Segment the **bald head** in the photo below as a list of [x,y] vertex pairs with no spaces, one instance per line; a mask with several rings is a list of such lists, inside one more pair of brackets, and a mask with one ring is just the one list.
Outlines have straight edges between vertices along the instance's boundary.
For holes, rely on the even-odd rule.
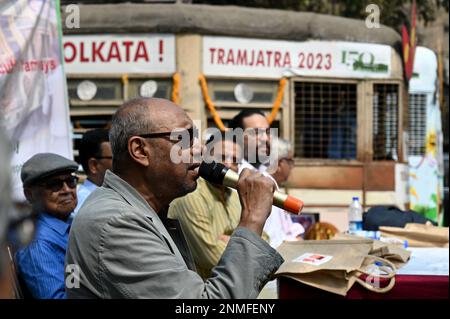
[[110,139],[113,155],[113,172],[136,189],[156,212],[162,211],[175,198],[182,196],[195,189],[198,176],[197,170],[199,163],[194,163],[194,157],[197,153],[198,148],[194,146],[191,138],[189,147],[184,147],[179,138],[170,138],[173,131],[187,133],[190,138],[193,132],[193,122],[182,108],[167,100],[151,98],[142,98],[129,101],[119,108],[113,117],[110,133]]
[[156,98],[137,98],[129,101],[125,103],[117,110],[112,119],[112,126],[110,132],[110,140],[113,156],[113,167],[117,167],[118,163],[128,158],[128,141],[131,136],[155,132],[166,131],[173,129],[174,118],[179,117],[187,117],[184,110],[169,100]]

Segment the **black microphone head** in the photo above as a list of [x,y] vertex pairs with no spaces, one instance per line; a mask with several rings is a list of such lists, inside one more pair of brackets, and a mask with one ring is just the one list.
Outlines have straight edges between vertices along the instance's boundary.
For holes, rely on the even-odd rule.
[[206,180],[212,183],[222,185],[223,181],[225,175],[228,170],[222,163],[218,163],[214,161],[210,162],[212,163],[207,163],[203,161],[200,166],[199,169],[199,175]]

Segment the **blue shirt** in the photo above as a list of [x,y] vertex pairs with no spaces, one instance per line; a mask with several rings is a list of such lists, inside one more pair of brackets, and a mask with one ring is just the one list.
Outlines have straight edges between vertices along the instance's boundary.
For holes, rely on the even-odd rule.
[[16,253],[16,257],[19,274],[24,281],[33,298],[46,299],[57,299],[66,298],[65,290],[64,271],[64,264],[70,227],[72,220],[71,216],[66,222],[45,213],[39,215],[36,227],[36,232],[34,240],[26,247],[20,250]]
[[74,214],[76,214],[86,199],[97,187],[97,185],[91,182],[91,181],[87,179],[78,187],[77,194],[78,203],[74,211]]

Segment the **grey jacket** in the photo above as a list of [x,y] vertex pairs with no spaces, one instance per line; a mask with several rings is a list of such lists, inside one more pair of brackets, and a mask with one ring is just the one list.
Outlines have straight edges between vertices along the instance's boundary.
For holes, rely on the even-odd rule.
[[[160,218],[137,191],[114,173],[107,171],[103,186],[94,191],[87,199],[75,217],[70,231],[68,249],[66,256],[66,265],[73,265],[69,269],[75,269],[74,273],[66,273],[66,290],[68,298],[256,298],[263,286],[283,262],[282,257],[256,234],[245,228],[238,228],[231,237],[228,245],[217,266],[213,269],[211,278],[204,282],[196,272],[189,270],[179,250],[164,226]],[[72,283],[70,289],[67,285],[68,281]]]

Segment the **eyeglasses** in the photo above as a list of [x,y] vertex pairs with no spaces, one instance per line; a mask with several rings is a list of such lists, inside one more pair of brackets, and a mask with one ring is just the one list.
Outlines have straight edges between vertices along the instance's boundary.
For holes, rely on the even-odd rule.
[[[194,144],[195,139],[198,137],[198,129],[195,127],[190,127],[192,128],[181,130],[175,130],[168,132],[159,132],[143,134],[138,135],[139,137],[148,138],[168,138],[168,140],[174,143],[181,142],[181,149],[187,149],[191,148]],[[188,141],[186,141],[186,137],[184,137],[188,135]]]
[[53,191],[51,192],[56,192],[61,190],[63,188],[64,184],[65,183],[68,187],[72,189],[75,188],[79,179],[77,176],[70,176],[70,177],[63,179],[54,179],[44,182],[39,185],[41,185],[47,189]]

